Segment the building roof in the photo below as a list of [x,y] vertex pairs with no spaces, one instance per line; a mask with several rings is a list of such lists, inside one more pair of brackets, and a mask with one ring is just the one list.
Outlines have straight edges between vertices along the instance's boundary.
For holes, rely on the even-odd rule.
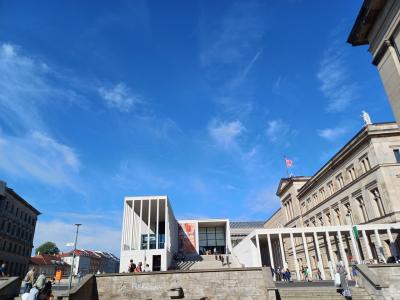
[[240,222],[230,222],[230,228],[233,229],[248,229],[259,228],[263,228],[264,221],[246,221],[242,222],[238,221]]
[[30,204],[18,194],[11,188],[7,187],[6,186],[6,191],[23,204],[31,210],[38,215],[39,215],[42,213],[39,211]]
[[308,176],[290,176],[292,177],[283,178],[282,177],[280,181],[276,192],[277,197],[278,196],[280,196],[281,192],[282,192],[288,187],[290,183],[297,181],[307,181],[312,177]]
[[383,7],[387,1],[385,0],[364,0],[358,15],[351,31],[348,37],[347,42],[354,46],[365,45],[369,43],[368,38],[369,33],[373,26],[377,18]]
[[31,264],[38,265],[61,265],[65,263],[61,260],[61,256],[59,255],[41,254],[42,255],[37,255],[30,258]]
[[[75,250],[75,256],[83,256],[87,257],[100,258],[105,257],[110,258],[115,260],[119,260],[116,256],[111,253],[106,252],[102,251],[94,250],[76,249],[78,250]],[[69,257],[73,255],[74,250],[70,251],[62,254],[60,254],[60,256],[65,257]]]

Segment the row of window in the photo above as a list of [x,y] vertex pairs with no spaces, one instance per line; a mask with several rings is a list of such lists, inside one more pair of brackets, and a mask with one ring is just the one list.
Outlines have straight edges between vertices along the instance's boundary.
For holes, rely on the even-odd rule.
[[12,241],[3,240],[1,241],[0,242],[0,250],[14,254],[23,256],[30,257],[31,248],[29,247],[23,246],[19,244],[11,242]]
[[[7,211],[12,214],[19,218],[19,220],[25,222],[34,226],[35,222],[35,218],[34,218],[29,214],[24,211],[18,207],[13,205],[15,204],[13,203],[9,204],[11,203],[7,200],[5,200],[4,203],[4,211]],[[0,208],[2,208],[3,204],[2,206],[0,201]]]
[[27,242],[31,242],[33,237],[33,233],[28,230],[24,230],[23,228],[14,224],[10,221],[2,220],[0,226],[0,231],[2,231],[9,235],[22,240],[23,241]]
[[315,217],[312,217],[308,220],[304,221],[304,223],[307,227],[312,226],[316,227],[319,226],[344,225],[349,225],[355,223],[365,223],[372,219],[383,217],[385,214],[385,208],[380,194],[378,188],[373,188],[368,191],[372,210],[367,208],[365,201],[362,195],[356,196],[353,201],[352,206],[349,201],[342,203],[337,203],[331,206],[331,208],[319,214]]
[[[301,214],[305,213],[338,191],[345,187],[345,185],[350,183],[358,178],[355,168],[354,164],[352,164],[346,168],[347,175],[345,181],[344,171],[337,174],[334,181],[332,180],[328,182],[326,186],[319,189],[318,192],[313,193],[311,197],[307,198],[306,200],[301,203]],[[364,156],[359,159],[359,163],[361,167],[361,175],[369,171],[371,167],[368,156]]]

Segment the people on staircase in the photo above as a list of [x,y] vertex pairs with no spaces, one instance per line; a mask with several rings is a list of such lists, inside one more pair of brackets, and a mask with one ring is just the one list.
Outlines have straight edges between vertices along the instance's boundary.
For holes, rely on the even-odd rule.
[[351,299],[351,292],[349,288],[347,276],[347,272],[345,267],[343,261],[339,261],[336,265],[336,273],[338,273],[340,277],[340,293],[347,299]]

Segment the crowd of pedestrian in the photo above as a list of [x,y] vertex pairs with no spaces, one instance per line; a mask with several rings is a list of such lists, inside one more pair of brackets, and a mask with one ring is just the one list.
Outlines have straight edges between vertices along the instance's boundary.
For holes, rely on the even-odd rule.
[[291,273],[289,269],[289,268],[284,269],[279,266],[275,269],[272,268],[272,276],[275,276],[275,280],[278,281],[282,281],[291,282]]
[[131,273],[149,272],[151,272],[152,271],[149,265],[147,263],[145,267],[142,266],[142,262],[138,262],[137,266],[133,261],[132,259],[131,259],[128,266],[128,272]]
[[55,298],[52,294],[52,282],[46,277],[44,272],[41,272],[38,276],[35,267],[34,267],[30,270],[29,270],[24,279],[24,286],[23,291],[21,297],[22,300],[51,300]]
[[224,255],[221,254],[217,255],[216,253],[215,258],[215,259],[221,262],[222,266],[226,265],[227,266],[229,267],[230,265],[229,255],[224,256]]

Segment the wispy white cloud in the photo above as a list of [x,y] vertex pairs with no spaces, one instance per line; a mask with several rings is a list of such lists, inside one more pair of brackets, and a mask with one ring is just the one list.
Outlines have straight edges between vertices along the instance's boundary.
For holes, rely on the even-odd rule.
[[276,209],[280,207],[280,201],[276,194],[276,186],[267,185],[267,186],[251,189],[245,198],[244,207],[245,212],[238,217],[238,220],[245,220],[264,219],[264,220],[272,214]]
[[141,96],[134,94],[129,87],[127,87],[125,83],[119,83],[114,86],[110,88],[104,87],[99,87],[99,93],[106,103],[110,108],[115,108],[123,112],[130,112],[137,105],[142,102]]
[[222,64],[236,64],[244,59],[248,58],[249,53],[252,53],[255,45],[258,45],[266,29],[265,24],[265,19],[260,12],[260,4],[253,2],[243,2],[239,1],[234,3],[221,19],[219,24],[201,24],[205,29],[202,36],[200,59],[203,66],[217,65]]
[[152,190],[158,193],[162,192],[166,193],[166,190],[172,187],[174,183],[172,180],[164,176],[154,168],[150,165],[144,165],[140,163],[131,161],[125,161],[120,164],[119,168],[112,178],[113,183],[121,189],[132,191],[137,191],[146,186],[150,193]]
[[8,173],[20,178],[29,179],[34,178],[40,181],[54,186],[67,187],[78,189],[77,184],[74,178],[79,171],[81,163],[74,149],[59,142],[42,132],[35,131],[33,133],[18,137],[9,136],[2,134],[0,136],[0,168]]
[[200,63],[204,70],[209,83],[215,92],[212,99],[222,107],[224,113],[232,118],[240,118],[248,116],[252,112],[253,106],[253,99],[254,89],[250,83],[250,75],[257,62],[261,57],[263,52],[263,39],[266,28],[266,24],[265,19],[261,12],[264,7],[261,3],[251,2],[239,1],[233,3],[231,7],[225,11],[217,23],[208,23],[206,18],[202,18],[200,24]]
[[279,119],[275,119],[277,120],[270,120],[267,125],[266,131],[265,132],[267,136],[271,142],[277,142],[286,138],[291,131],[291,130],[290,126],[283,121]]
[[209,133],[214,142],[219,146],[224,148],[228,148],[234,146],[236,146],[237,140],[241,134],[245,131],[245,128],[240,121],[225,122],[213,120],[210,124],[208,128]]
[[348,132],[348,129],[344,127],[337,127],[335,128],[328,128],[320,130],[318,130],[318,135],[323,138],[327,140],[332,141],[336,140],[340,138]]
[[324,51],[317,76],[321,83],[320,89],[329,102],[328,101],[327,111],[332,112],[339,112],[344,110],[353,101],[357,98],[357,85],[349,80],[349,71],[346,66],[346,55],[345,51],[338,41],[334,41],[329,48]]
[[50,96],[54,93],[54,89],[49,86],[46,81],[46,75],[47,69],[42,62],[33,59],[27,56],[20,54],[17,46],[9,44],[2,44],[0,48],[0,117],[1,125],[11,131],[18,133],[22,133],[32,128],[42,130],[45,128],[44,123],[40,115],[39,110],[40,105]]
[[0,168],[8,173],[21,178],[38,180],[54,186],[66,186],[72,188],[77,188],[75,178],[81,167],[81,163],[74,149],[55,138],[50,134],[41,112],[42,105],[53,102],[63,91],[49,83],[48,79],[50,68],[44,62],[23,54],[20,47],[9,44],[0,44],[0,51]]

